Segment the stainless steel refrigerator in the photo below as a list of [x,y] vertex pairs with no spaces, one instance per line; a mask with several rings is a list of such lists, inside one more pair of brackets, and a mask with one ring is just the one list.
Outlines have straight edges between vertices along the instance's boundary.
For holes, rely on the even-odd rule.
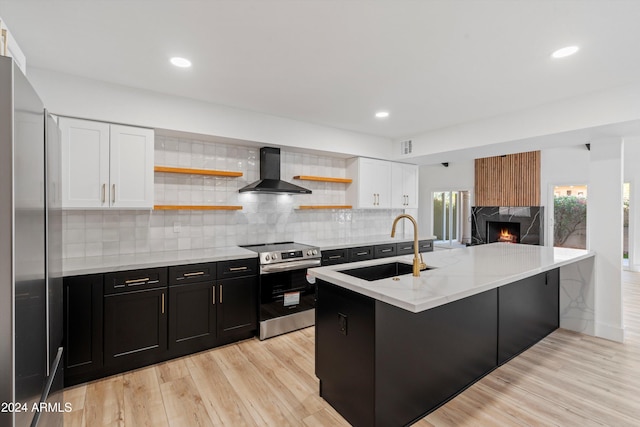
[[58,132],[55,122],[47,113],[40,98],[11,58],[0,57],[0,406],[0,426],[61,426],[65,407],[62,397],[62,291],[61,258],[62,224],[59,203],[60,152]]

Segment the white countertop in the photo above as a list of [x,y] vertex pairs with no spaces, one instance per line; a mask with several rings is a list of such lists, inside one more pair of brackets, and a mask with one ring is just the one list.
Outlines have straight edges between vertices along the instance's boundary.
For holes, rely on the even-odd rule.
[[571,263],[594,256],[594,253],[585,250],[505,243],[495,243],[464,248],[423,253],[424,262],[435,269],[422,271],[420,277],[414,277],[410,274],[399,276],[400,280],[395,281],[390,278],[368,281],[344,274],[338,271],[399,261],[412,264],[413,255],[409,255],[315,268],[307,270],[310,275],[383,302],[414,312],[419,312],[470,296]]
[[[255,252],[236,246],[227,247],[135,254],[70,258],[63,260],[63,276],[69,276],[131,270],[158,267],[230,260],[234,259],[255,258],[259,255]],[[401,235],[391,238],[388,233],[384,235],[359,237],[355,238],[343,238],[322,240],[313,242],[298,242],[319,247],[324,250],[399,242],[412,241],[414,235]],[[423,236],[420,240],[434,239],[434,236]]]
[[[397,234],[395,238],[390,237],[389,233],[386,234],[370,236],[348,237],[343,237],[311,241],[298,242],[301,243],[319,247],[323,250],[339,249],[352,247],[374,245],[394,243],[413,241],[413,233]],[[435,240],[436,236],[423,235],[419,235],[419,240]]]
[[250,258],[257,258],[258,253],[236,246],[229,247],[160,252],[140,254],[132,254],[113,256],[100,256],[77,258],[71,258],[63,260],[63,276],[69,276],[100,273],[169,266]]

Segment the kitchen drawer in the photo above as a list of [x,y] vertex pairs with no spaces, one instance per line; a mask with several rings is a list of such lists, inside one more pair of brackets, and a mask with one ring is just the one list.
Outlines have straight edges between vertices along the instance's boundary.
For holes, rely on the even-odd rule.
[[413,254],[414,252],[414,247],[413,241],[408,241],[410,242],[401,242],[397,244],[397,255],[402,255]]
[[321,252],[322,260],[322,266],[331,265],[345,263],[349,261],[349,257],[348,248],[338,249],[323,251]]
[[349,249],[349,262],[353,262],[373,259],[374,253],[373,246],[365,246],[361,247],[355,247]]
[[420,241],[419,242],[419,252],[430,252],[434,250],[433,244],[433,240],[422,240]]
[[216,263],[201,263],[199,264],[193,264],[173,267],[169,267],[169,281],[170,285],[205,282],[206,281],[212,281],[216,279]]
[[397,248],[395,242],[394,244],[390,244],[378,245],[374,246],[374,258],[376,258],[391,257],[396,255],[396,250]]
[[143,269],[119,272],[105,274],[104,283],[104,293],[105,295],[163,287],[167,286],[167,268],[154,268],[150,269]]
[[242,259],[219,262],[217,264],[217,279],[222,279],[256,275],[259,273],[258,264],[258,258],[251,258],[247,259]]

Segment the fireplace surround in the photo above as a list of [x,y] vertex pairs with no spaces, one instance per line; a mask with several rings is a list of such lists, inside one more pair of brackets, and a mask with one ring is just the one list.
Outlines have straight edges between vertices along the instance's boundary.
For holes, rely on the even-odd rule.
[[510,229],[518,232],[519,236],[517,243],[537,245],[544,245],[543,213],[544,207],[540,206],[516,207],[498,207],[474,206],[472,210],[471,220],[472,224],[472,245],[489,243],[499,240],[494,237],[488,236],[489,224],[497,222],[514,225]]

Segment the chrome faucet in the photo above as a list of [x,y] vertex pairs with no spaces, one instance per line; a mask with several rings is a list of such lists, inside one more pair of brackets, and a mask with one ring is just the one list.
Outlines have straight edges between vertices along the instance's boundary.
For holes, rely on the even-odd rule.
[[414,230],[414,248],[413,271],[413,277],[420,277],[420,270],[425,269],[426,265],[423,260],[422,255],[419,251],[418,234],[418,228],[416,220],[410,215],[406,214],[401,214],[394,219],[391,232],[391,237],[395,237],[395,233],[396,225],[401,218],[405,218],[410,220],[413,224]]

